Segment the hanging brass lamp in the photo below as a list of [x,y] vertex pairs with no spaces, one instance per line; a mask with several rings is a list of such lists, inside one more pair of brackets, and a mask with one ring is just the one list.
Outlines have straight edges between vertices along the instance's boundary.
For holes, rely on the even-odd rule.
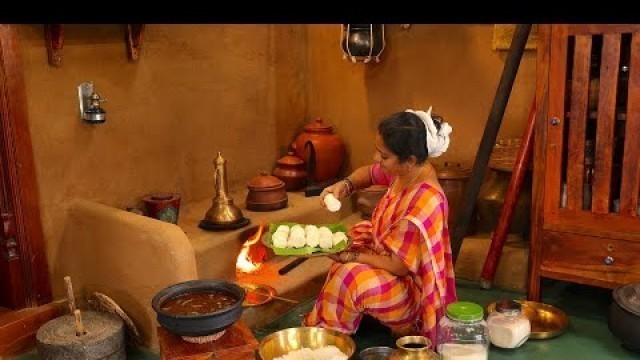
[[349,60],[354,63],[361,61],[368,64],[373,58],[377,64],[380,60],[380,56],[385,47],[384,24],[341,24],[342,31],[341,34],[341,46],[344,53],[343,58]]

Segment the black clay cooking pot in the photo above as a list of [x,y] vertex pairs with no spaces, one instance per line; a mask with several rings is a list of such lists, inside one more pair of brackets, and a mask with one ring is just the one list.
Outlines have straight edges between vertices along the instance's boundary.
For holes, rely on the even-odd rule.
[[[212,335],[220,332],[226,329],[237,321],[242,314],[243,310],[243,304],[246,294],[243,288],[233,283],[220,280],[193,280],[172,285],[162,290],[156,294],[152,300],[152,307],[157,314],[157,320],[166,330],[176,335],[182,336],[195,337]],[[168,313],[162,309],[162,305],[168,300],[187,293],[204,292],[215,291],[215,290],[224,292],[233,296],[236,300],[231,306],[213,313],[193,315],[176,315]]]
[[635,352],[640,352],[640,284],[627,284],[618,288],[613,291],[613,301],[611,305],[608,321],[609,328],[612,333],[621,340],[623,346],[628,349]]

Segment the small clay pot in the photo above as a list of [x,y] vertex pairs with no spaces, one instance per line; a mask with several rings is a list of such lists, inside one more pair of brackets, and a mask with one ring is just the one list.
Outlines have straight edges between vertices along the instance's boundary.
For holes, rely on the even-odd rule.
[[249,190],[246,200],[247,209],[254,211],[271,211],[281,209],[287,207],[288,199],[285,187],[285,183],[277,177],[270,175],[265,171],[262,171],[260,176],[256,177],[249,182],[247,186]]
[[285,183],[285,189],[288,191],[293,191],[301,189],[305,186],[307,177],[307,172],[305,168],[305,163],[302,159],[295,155],[295,151],[289,151],[287,155],[277,160],[277,165],[273,172],[273,175],[281,180]]

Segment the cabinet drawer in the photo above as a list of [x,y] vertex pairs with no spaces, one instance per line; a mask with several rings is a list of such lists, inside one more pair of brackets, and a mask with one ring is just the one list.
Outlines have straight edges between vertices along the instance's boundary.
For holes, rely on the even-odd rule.
[[586,283],[602,283],[611,287],[621,284],[640,281],[640,242],[623,240],[611,239],[559,232],[544,232],[542,244],[542,272],[552,274],[566,274],[566,278],[584,278]]

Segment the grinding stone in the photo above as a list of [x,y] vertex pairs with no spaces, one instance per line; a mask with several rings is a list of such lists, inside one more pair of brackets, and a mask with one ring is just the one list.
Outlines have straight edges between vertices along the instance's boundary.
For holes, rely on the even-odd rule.
[[85,310],[82,314],[82,321],[86,333],[81,336],[76,336],[75,319],[73,315],[66,315],[51,320],[38,329],[36,336],[38,354],[41,359],[52,360],[75,359],[97,359],[122,360],[126,359],[125,342],[125,329],[123,320],[112,314]]

